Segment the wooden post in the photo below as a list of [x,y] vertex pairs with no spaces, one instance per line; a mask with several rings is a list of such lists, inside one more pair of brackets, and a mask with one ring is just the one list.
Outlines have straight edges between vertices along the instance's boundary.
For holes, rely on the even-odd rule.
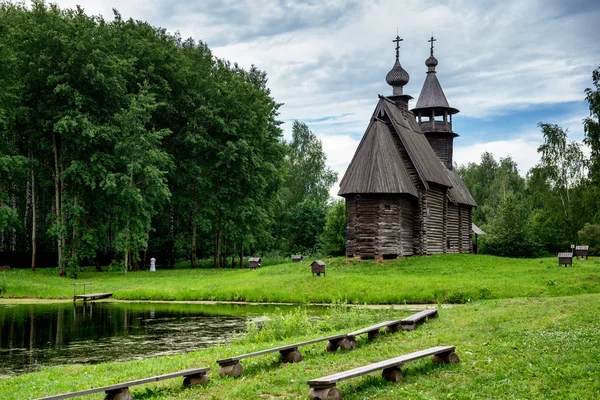
[[238,377],[242,375],[243,373],[243,368],[239,361],[235,361],[235,363],[226,365],[222,365],[220,368],[219,373],[220,376],[227,376]]
[[457,354],[453,351],[450,352],[437,354],[436,354],[432,356],[432,361],[435,363],[444,363],[449,364],[447,363],[455,364],[460,362],[459,358]]
[[309,392],[309,399],[314,400],[342,400],[341,392],[335,386],[330,388],[311,388]]
[[290,363],[297,363],[302,361],[302,356],[297,347],[296,347],[289,349],[280,351],[280,358],[283,362]]
[[403,379],[403,374],[401,369],[398,365],[393,367],[382,370],[382,376],[385,380],[393,382],[399,382]]
[[128,390],[127,386],[126,388],[118,389],[111,391],[107,391],[104,400],[132,400],[132,397]]
[[198,385],[208,383],[209,379],[208,375],[204,372],[196,375],[187,376],[184,378],[183,385],[186,387]]

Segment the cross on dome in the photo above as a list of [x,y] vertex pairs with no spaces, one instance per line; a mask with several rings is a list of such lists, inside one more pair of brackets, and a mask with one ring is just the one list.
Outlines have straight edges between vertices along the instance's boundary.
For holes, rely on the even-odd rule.
[[396,43],[396,58],[399,58],[399,56],[400,42],[404,40],[402,39],[397,35],[395,40],[391,41]]
[[434,43],[433,42],[438,40],[434,38],[433,35],[432,35],[430,40],[427,41],[431,43],[430,52],[430,54],[433,56]]

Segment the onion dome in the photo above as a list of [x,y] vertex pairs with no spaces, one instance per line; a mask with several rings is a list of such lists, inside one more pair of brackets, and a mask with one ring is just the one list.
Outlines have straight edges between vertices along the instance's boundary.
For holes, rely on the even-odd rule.
[[393,87],[406,85],[409,81],[409,75],[406,70],[404,70],[400,64],[399,60],[397,57],[395,63],[393,67],[386,76],[386,81],[389,85]]
[[429,68],[430,71],[434,71],[435,68],[438,64],[438,60],[432,55],[425,61],[425,65]]
[[398,35],[394,41],[392,41],[396,43],[396,59],[394,65],[391,69],[386,76],[386,81],[389,85],[393,87],[393,95],[403,95],[403,87],[408,83],[410,78],[408,72],[403,69],[399,61],[399,42],[403,40]]

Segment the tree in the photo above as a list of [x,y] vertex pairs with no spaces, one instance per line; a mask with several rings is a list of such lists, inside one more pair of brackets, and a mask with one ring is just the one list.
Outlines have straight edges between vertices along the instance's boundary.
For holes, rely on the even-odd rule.
[[524,193],[525,189],[525,180],[519,174],[517,165],[511,157],[501,158],[497,162],[491,153],[486,152],[482,154],[480,163],[470,163],[466,166],[462,166],[458,168],[458,172],[465,184],[469,189],[478,206],[473,212],[473,222],[483,228],[493,220],[502,201],[512,195],[520,195]]
[[590,116],[585,119],[583,124],[585,135],[584,143],[588,145],[591,149],[590,176],[596,185],[600,185],[600,66],[593,71],[592,75],[593,87],[585,89],[586,99],[589,105]]
[[288,146],[289,151],[286,160],[287,175],[283,187],[283,201],[287,207],[298,204],[307,199],[323,204],[327,202],[330,188],[337,181],[337,174],[326,166],[326,156],[322,148],[321,142],[305,123],[294,120],[292,128],[292,140]]
[[337,256],[345,254],[346,244],[345,229],[346,231],[346,217],[345,200],[337,200],[330,206],[326,217],[326,221],[324,229],[319,241],[320,248],[327,254]]
[[160,146],[162,139],[170,133],[167,129],[158,131],[148,126],[152,113],[158,108],[153,96],[144,87],[138,95],[131,95],[130,105],[116,116],[116,126],[121,134],[120,139],[116,144],[114,152],[114,164],[118,166],[118,171],[108,173],[100,186],[116,199],[119,230],[116,247],[124,256],[124,273],[128,270],[130,260],[137,262],[139,251],[146,250],[152,217],[157,213],[161,204],[167,202],[170,196],[166,175],[172,161],[169,156]]
[[578,231],[578,236],[580,244],[589,246],[589,250],[591,255],[600,255],[600,225],[595,225],[586,223],[582,230]]
[[482,241],[481,252],[484,253],[508,257],[534,257],[540,254],[541,248],[535,241],[532,234],[529,213],[522,200],[514,196],[509,196],[502,200],[496,217],[488,227],[488,235],[482,237]]
[[[279,196],[278,206],[275,211],[277,223],[275,227],[275,233],[280,249],[287,252],[305,249],[314,249],[318,236],[322,231],[323,225],[310,231],[317,234],[315,238],[298,239],[304,236],[298,223],[302,224],[298,217],[303,214],[313,217],[309,223],[324,223],[330,187],[337,181],[337,174],[326,166],[326,155],[323,150],[321,142],[305,123],[298,121],[294,121],[292,127],[292,141],[287,144],[287,153],[285,159],[285,178]],[[301,243],[295,242],[301,239]]]
[[560,200],[562,215],[562,223],[566,227],[569,239],[574,242],[576,231],[573,213],[572,190],[581,183],[585,173],[585,157],[578,143],[574,142],[567,143],[567,132],[557,125],[540,123],[538,125],[541,129],[544,136],[544,143],[537,149],[541,156],[540,164],[536,167],[541,178],[548,182],[550,193]]

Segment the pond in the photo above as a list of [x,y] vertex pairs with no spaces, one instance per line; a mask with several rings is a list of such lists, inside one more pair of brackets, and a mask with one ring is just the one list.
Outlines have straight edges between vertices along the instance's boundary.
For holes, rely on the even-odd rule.
[[80,303],[20,304],[0,305],[0,378],[34,371],[44,366],[78,363],[93,363],[128,360],[188,352],[217,345],[228,340],[237,332],[245,332],[247,320],[280,310],[292,311],[294,307],[218,304],[220,305],[163,303],[90,302],[86,304]]

